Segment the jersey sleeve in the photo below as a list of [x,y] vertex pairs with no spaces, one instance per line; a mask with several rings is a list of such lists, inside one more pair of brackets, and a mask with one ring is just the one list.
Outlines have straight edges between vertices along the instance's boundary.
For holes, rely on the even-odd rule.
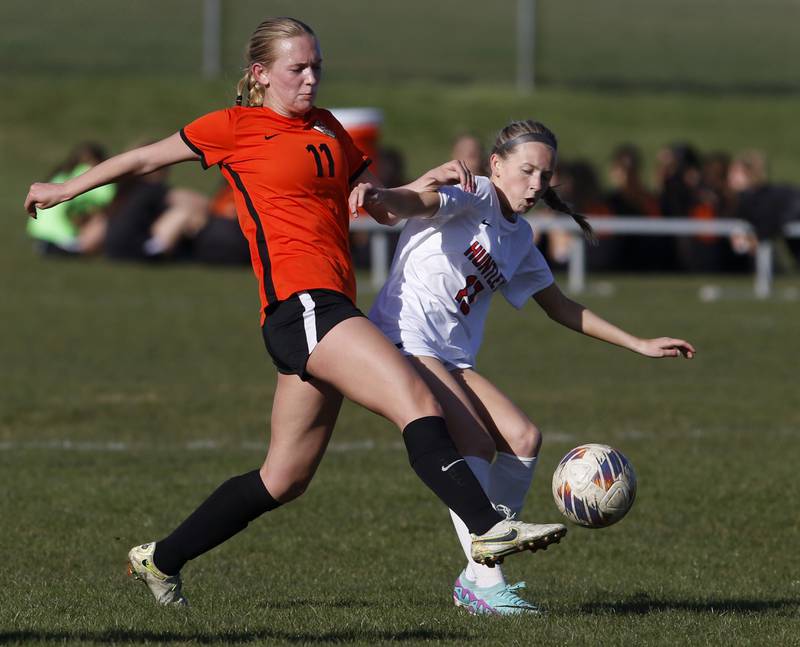
[[199,155],[204,169],[223,162],[231,155],[234,148],[234,139],[236,115],[233,109],[224,109],[203,115],[180,130],[180,135],[187,146]]
[[431,218],[435,219],[439,218],[446,219],[458,214],[464,215],[474,212],[477,207],[480,200],[480,196],[475,194],[468,193],[459,185],[453,186],[443,186],[438,189],[439,197],[439,208]]
[[546,261],[536,245],[531,242],[528,254],[524,257],[511,279],[501,287],[501,291],[508,302],[517,309],[522,308],[529,298],[554,282],[554,278]]
[[348,168],[347,174],[348,180],[348,184],[352,185],[357,179],[371,164],[372,160],[358,148],[350,135],[337,119],[328,111],[323,111],[324,119],[325,123],[334,131],[339,142]]

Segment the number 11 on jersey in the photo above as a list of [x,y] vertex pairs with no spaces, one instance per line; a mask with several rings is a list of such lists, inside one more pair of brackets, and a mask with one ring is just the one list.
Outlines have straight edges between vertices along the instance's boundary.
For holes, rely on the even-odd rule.
[[316,165],[317,177],[325,177],[322,159],[320,151],[325,155],[327,162],[328,177],[334,177],[335,172],[333,156],[327,144],[325,143],[319,144],[319,151],[318,151],[316,146],[309,144],[306,146],[306,150],[312,154]]

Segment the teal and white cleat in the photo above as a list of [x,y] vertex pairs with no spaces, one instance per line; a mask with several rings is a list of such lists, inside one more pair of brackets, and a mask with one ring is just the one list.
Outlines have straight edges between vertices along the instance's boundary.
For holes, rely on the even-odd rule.
[[522,614],[539,615],[544,613],[539,607],[519,597],[516,592],[525,587],[525,583],[521,582],[511,585],[502,583],[491,587],[481,588],[467,578],[466,573],[463,571],[454,584],[453,599],[456,606],[464,609],[469,613],[475,615],[518,615]]
[[541,549],[545,550],[550,545],[559,542],[562,537],[566,535],[568,529],[562,524],[535,524],[516,521],[510,517],[497,523],[488,531],[482,535],[472,535],[471,555],[474,561],[491,567],[502,562],[506,556],[526,550],[534,552]]
[[143,582],[148,587],[160,605],[174,605],[187,606],[188,602],[181,592],[182,585],[180,575],[167,576],[156,567],[152,560],[156,542],[150,542],[132,548],[128,554],[127,574],[135,579]]

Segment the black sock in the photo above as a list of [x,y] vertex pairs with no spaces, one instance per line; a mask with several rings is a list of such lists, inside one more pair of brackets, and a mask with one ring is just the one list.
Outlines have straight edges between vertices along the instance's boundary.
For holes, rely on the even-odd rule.
[[410,422],[402,432],[412,468],[426,485],[451,509],[462,519],[472,534],[483,534],[504,517],[495,511],[477,479],[463,458],[458,452],[448,432],[443,418],[431,416],[418,419]]
[[186,562],[212,549],[242,530],[253,520],[265,512],[276,508],[281,504],[271,496],[264,486],[258,470],[231,478],[218,487],[187,519],[167,537],[156,542],[153,561],[157,568],[167,575],[177,574]]

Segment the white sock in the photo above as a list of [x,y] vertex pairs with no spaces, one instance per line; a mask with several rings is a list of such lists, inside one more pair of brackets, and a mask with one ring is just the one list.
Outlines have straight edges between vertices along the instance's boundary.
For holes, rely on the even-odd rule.
[[493,504],[507,506],[512,512],[517,514],[521,511],[532,480],[538,457],[520,457],[513,454],[498,452],[490,470],[488,495]]
[[[492,568],[476,563],[471,556],[471,537],[468,528],[456,513],[450,510],[451,517],[459,540],[468,562],[466,569],[466,576],[480,587],[490,587],[500,583],[505,584],[505,580],[501,569],[499,565]],[[466,456],[465,460],[486,493],[488,487],[491,466],[489,462],[476,456]]]

